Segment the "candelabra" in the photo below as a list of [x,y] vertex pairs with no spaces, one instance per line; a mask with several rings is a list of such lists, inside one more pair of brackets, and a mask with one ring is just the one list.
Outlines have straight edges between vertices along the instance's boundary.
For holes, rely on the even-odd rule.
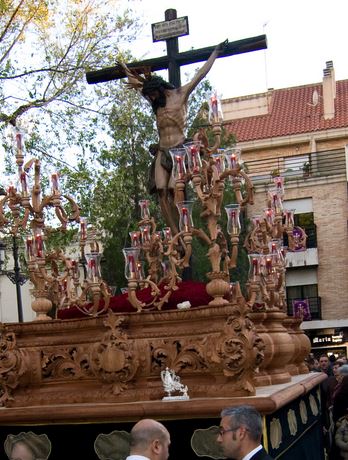
[[[25,237],[26,254],[29,276],[30,280],[34,286],[31,292],[34,297],[32,308],[37,314],[36,320],[48,320],[52,318],[48,314],[54,305],[58,309],[76,305],[86,314],[97,314],[100,299],[104,298],[107,309],[110,297],[106,284],[101,280],[99,263],[100,259],[99,249],[96,240],[92,238],[90,253],[85,255],[88,260],[87,276],[81,284],[77,262],[66,256],[62,250],[46,251],[45,242],[49,230],[45,222],[47,209],[53,208],[60,225],[58,231],[64,232],[69,222],[80,222],[80,214],[79,207],[71,196],[63,194],[59,188],[58,174],[54,173],[51,177],[52,188],[50,195],[42,196],[41,179],[41,168],[39,159],[32,159],[24,164],[24,145],[22,133],[16,131],[16,163],[18,168],[20,191],[13,185],[9,186],[6,194],[0,202],[0,229],[9,228],[10,233],[15,237],[22,233],[26,233]],[[83,255],[87,237],[86,230],[81,232],[81,245]],[[30,190],[28,181],[29,173],[33,167],[34,172],[33,185]],[[87,306],[89,300],[92,300],[93,308]],[[81,227],[85,229],[86,223],[81,222]]]
[[[151,306],[160,309],[177,287],[177,283],[181,280],[179,272],[190,264],[193,237],[197,237],[207,244],[211,270],[207,275],[209,280],[206,289],[213,298],[209,305],[216,306],[229,304],[230,279],[229,270],[236,268],[240,229],[239,213],[242,207],[253,202],[253,187],[251,181],[243,169],[240,160],[240,148],[219,149],[221,133],[221,122],[216,98],[211,99],[211,121],[215,138],[214,146],[210,148],[199,140],[205,136],[201,131],[192,142],[185,143],[181,148],[170,149],[173,164],[172,173],[175,183],[175,200],[179,217],[179,232],[173,236],[170,229],[166,228],[161,232],[156,231],[156,224],[149,214],[148,200],[141,200],[142,221],[138,224],[140,231],[131,232],[131,247],[123,250],[125,261],[125,275],[128,280],[129,301],[138,311]],[[201,217],[206,224],[206,229],[193,227],[192,210],[194,201],[185,199],[185,187],[190,182],[202,207]],[[227,220],[227,230],[230,242],[225,237],[220,225],[221,211],[226,180],[230,182],[237,202],[226,206]],[[137,288],[151,286],[153,300],[147,304],[140,301],[136,295]],[[147,277],[144,276],[144,260],[149,273]]]
[[[283,210],[284,182],[284,177],[274,177],[274,186],[268,191],[267,202],[263,215],[258,215],[252,218],[253,228],[247,236],[244,245],[249,255],[250,268],[249,277],[250,305],[266,305],[269,309],[274,308],[285,309],[285,291],[286,251],[294,252],[306,250],[306,235],[303,229],[294,225],[294,210]],[[283,245],[286,238],[288,245]]]

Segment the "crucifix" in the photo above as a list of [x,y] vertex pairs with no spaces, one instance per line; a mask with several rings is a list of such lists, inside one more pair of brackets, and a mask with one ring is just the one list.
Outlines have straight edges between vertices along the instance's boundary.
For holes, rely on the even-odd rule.
[[[178,36],[188,35],[188,24],[186,28],[187,32],[183,32],[183,24],[178,22],[176,9],[169,9],[165,11],[165,21],[161,23],[153,24],[153,32],[156,25],[163,25],[164,33],[167,49],[167,56],[139,61],[127,64],[127,68],[140,72],[147,68],[151,68],[151,71],[156,71],[168,69],[169,78],[169,82],[177,88],[181,85],[180,78],[180,67],[184,65],[200,62],[207,60],[213,51],[215,47],[208,47],[179,53],[178,44]],[[224,57],[260,50],[267,48],[266,35],[257,36],[227,43],[224,48],[220,53],[218,57]],[[94,71],[90,71],[86,73],[87,82],[91,84],[120,79],[127,76],[122,66],[117,65]],[[156,36],[153,41],[158,41],[162,39]],[[187,18],[185,17],[180,19],[185,19],[187,25]],[[175,29],[176,25],[178,28],[177,32]],[[172,36],[167,35],[172,33]]]
[[[215,47],[209,47],[182,53],[178,53],[178,36],[186,35],[188,31],[187,17],[177,19],[176,10],[170,9],[165,12],[165,22],[152,24],[154,41],[163,40],[167,41],[167,56],[126,64],[121,63],[116,66],[87,73],[87,80],[89,84],[119,79],[124,77],[128,78],[129,86],[139,91],[151,105],[156,118],[159,143],[151,152],[154,156],[149,177],[149,191],[158,195],[159,202],[164,219],[175,235],[177,232],[177,209],[175,203],[175,184],[171,174],[172,162],[169,150],[183,145],[185,138],[188,99],[191,93],[210,70],[216,58],[254,51],[266,48],[266,37],[263,35],[230,43],[224,42]],[[180,66],[201,61],[206,61],[190,82],[180,87]],[[149,74],[149,68],[151,71],[169,69],[169,83],[158,76]],[[145,73],[145,77],[140,76]]]

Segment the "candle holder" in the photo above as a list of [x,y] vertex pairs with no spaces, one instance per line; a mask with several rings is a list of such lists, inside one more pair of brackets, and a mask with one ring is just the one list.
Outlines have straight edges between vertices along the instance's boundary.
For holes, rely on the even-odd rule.
[[[48,314],[54,305],[57,309],[64,308],[69,308],[74,304],[85,313],[94,315],[99,314],[99,301],[104,298],[104,308],[108,308],[110,296],[105,282],[101,280],[99,263],[100,259],[99,250],[96,239],[92,237],[91,252],[98,258],[98,263],[95,267],[96,275],[93,280],[88,278],[81,281],[77,275],[76,268],[64,254],[62,250],[46,251],[45,246],[47,235],[51,230],[46,225],[46,212],[47,208],[53,208],[60,224],[58,231],[65,232],[68,223],[80,222],[81,229],[80,238],[81,260],[85,263],[84,251],[87,239],[87,224],[84,218],[80,218],[79,206],[71,196],[62,193],[59,187],[59,174],[54,172],[51,176],[51,190],[49,195],[43,196],[41,184],[41,168],[40,161],[36,159],[31,159],[24,164],[24,142],[22,133],[15,131],[16,160],[21,190],[17,190],[16,186],[10,185],[6,194],[0,201],[0,229],[7,230],[15,237],[21,233],[27,234],[25,243],[29,277],[33,285],[32,293],[34,297],[32,308],[36,313],[36,320],[49,320],[53,319]],[[33,169],[33,186],[29,186],[29,174]],[[93,302],[93,308],[88,307],[85,303]],[[29,235],[27,229],[32,229]]]

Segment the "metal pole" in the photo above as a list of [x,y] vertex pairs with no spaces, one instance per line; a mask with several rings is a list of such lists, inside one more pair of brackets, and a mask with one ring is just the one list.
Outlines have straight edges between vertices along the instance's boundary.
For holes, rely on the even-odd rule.
[[18,261],[18,249],[16,236],[13,235],[13,247],[14,269],[14,279],[16,287],[17,300],[18,322],[23,322],[23,309],[22,305],[21,286],[21,282],[20,269]]

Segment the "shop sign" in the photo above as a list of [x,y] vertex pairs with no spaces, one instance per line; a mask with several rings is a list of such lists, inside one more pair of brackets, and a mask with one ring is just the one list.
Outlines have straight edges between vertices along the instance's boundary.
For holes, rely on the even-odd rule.
[[328,345],[334,345],[339,343],[343,343],[344,339],[344,335],[342,331],[337,334],[331,335],[319,335],[312,338],[312,342],[313,346]]

